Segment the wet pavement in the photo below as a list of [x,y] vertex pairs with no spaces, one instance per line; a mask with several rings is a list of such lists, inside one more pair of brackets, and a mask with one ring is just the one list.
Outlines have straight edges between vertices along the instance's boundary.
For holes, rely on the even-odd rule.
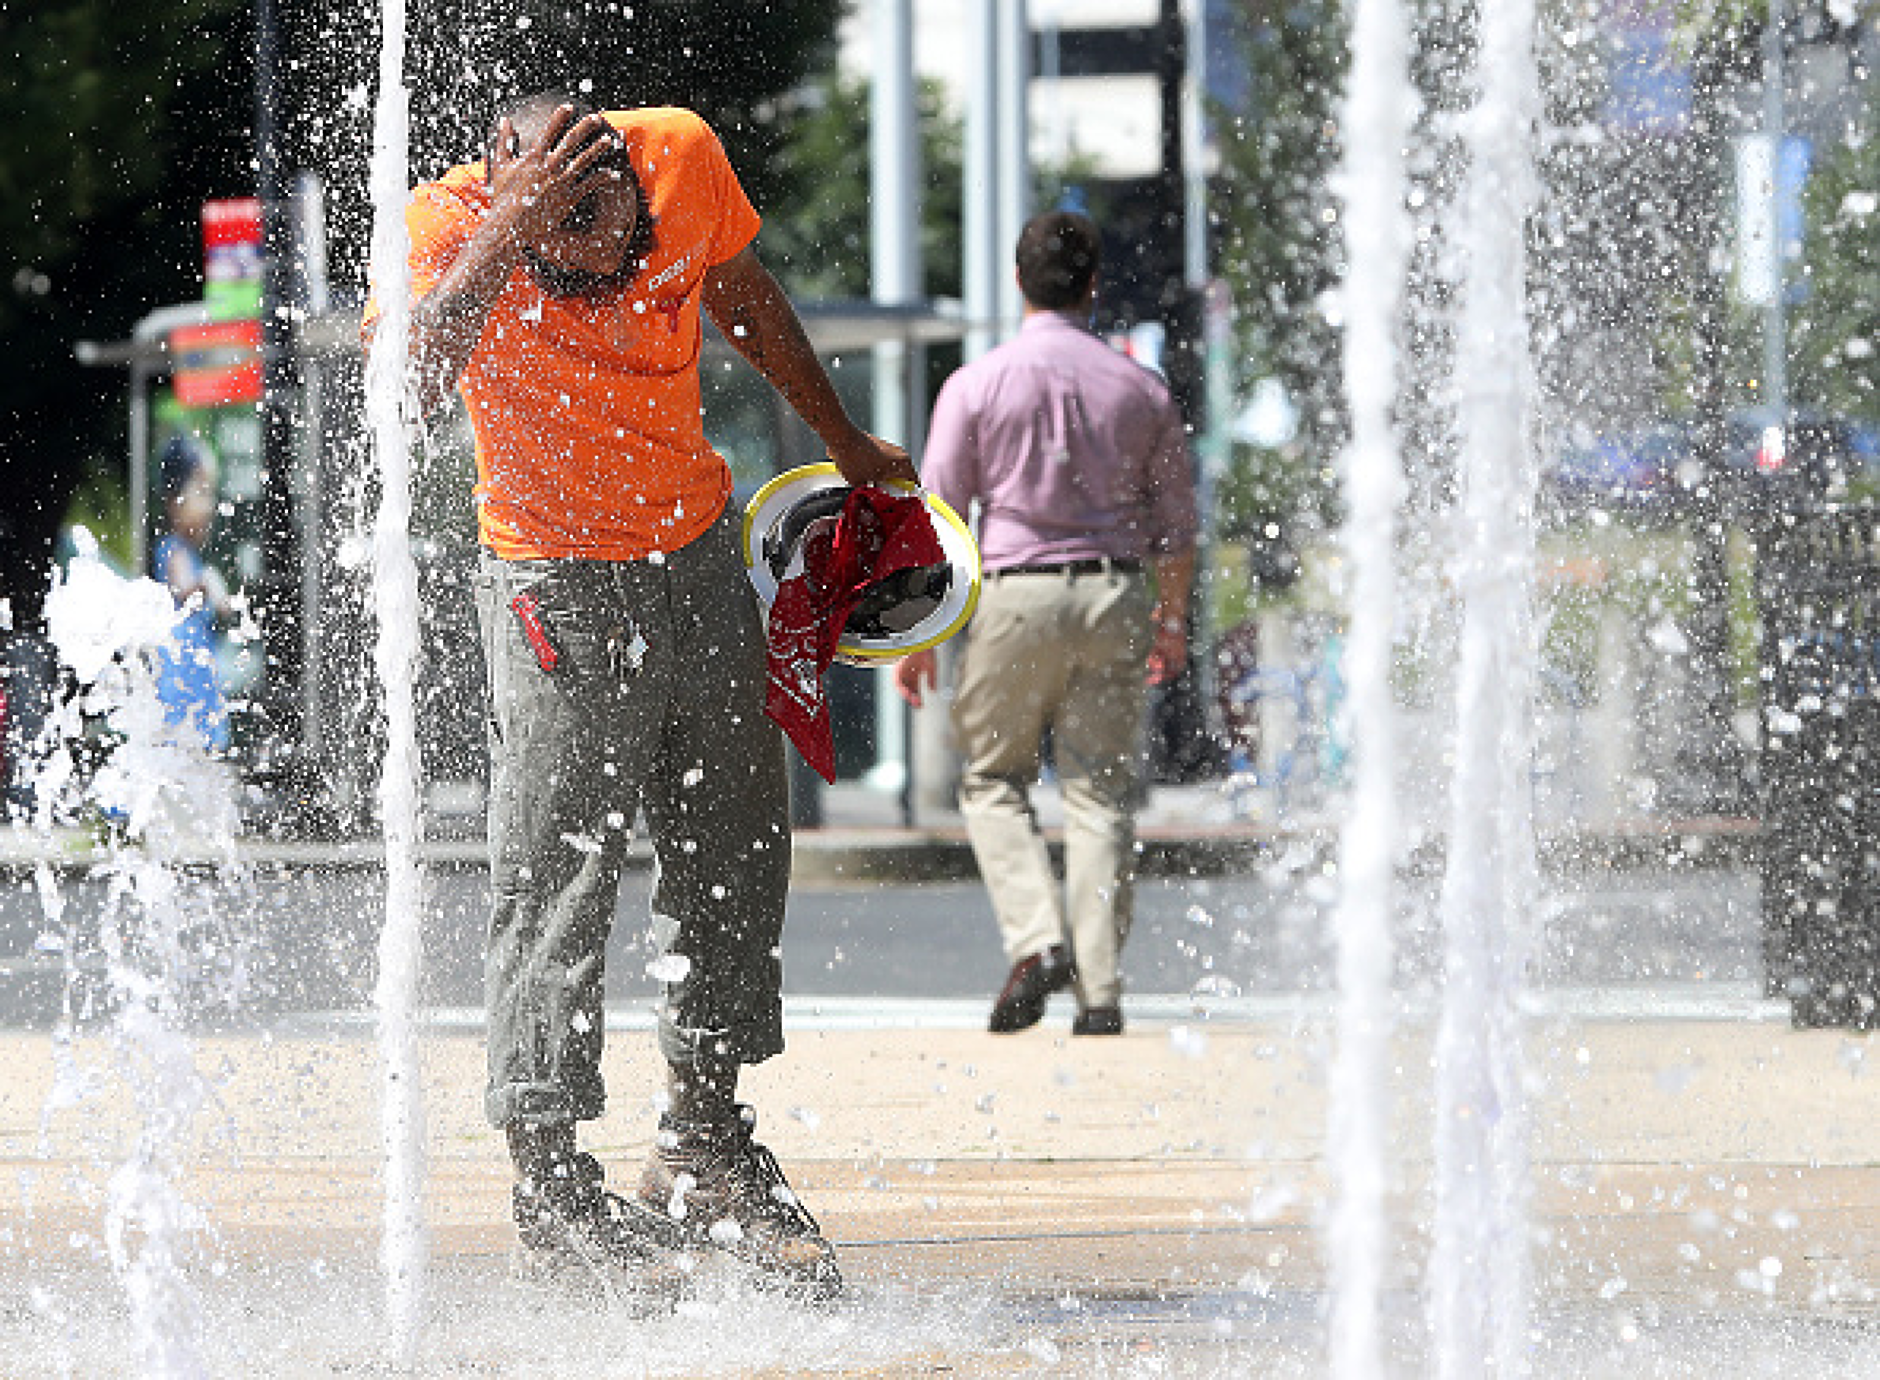
[[[1126,990],[1146,996],[1270,996],[1327,991],[1332,981],[1335,834],[1328,829],[1278,829],[1226,815],[1219,791],[1168,791],[1145,817],[1135,925],[1123,957]],[[852,790],[836,794],[829,827],[799,832],[783,950],[788,991],[803,995],[987,1001],[1006,975],[991,907],[956,819],[914,829],[893,825],[888,798]],[[1762,915],[1753,839],[1737,821],[1707,821],[1554,839],[1535,927],[1537,984],[1545,988],[1760,981]],[[207,943],[226,973],[205,972],[205,989],[234,983],[245,1018],[357,1008],[369,1002],[384,893],[380,848],[369,841],[330,845],[244,840],[228,855],[205,849],[183,882]],[[48,923],[33,868],[36,840],[0,831],[0,1025],[49,1025],[63,999],[65,955],[45,945],[48,932],[69,927],[85,946],[107,897],[123,882],[104,853],[72,840],[56,871],[64,916]],[[424,1000],[439,1007],[471,1007],[481,1002],[480,961],[488,891],[482,844],[467,839],[427,847]],[[1439,860],[1421,856],[1403,870],[1396,928],[1400,988],[1428,992],[1440,978]],[[642,846],[625,878],[606,966],[610,1004],[651,1000],[650,855]]]
[[[481,1049],[475,985],[483,880],[473,849],[434,851],[428,919],[425,1067],[429,1303],[412,1373],[424,1376],[1315,1376],[1325,1374],[1326,1074],[1334,1043],[1326,840],[1173,820],[1156,839],[1128,955],[1128,1032],[1119,1039],[1072,1038],[1063,1001],[1036,1031],[994,1038],[981,1025],[1002,966],[982,888],[957,876],[960,839],[858,822],[801,841],[786,952],[790,1051],[745,1077],[760,1129],[837,1246],[850,1286],[840,1304],[808,1309],[709,1276],[675,1309],[603,1310],[510,1281],[506,1156],[480,1115]],[[1870,1035],[1790,1029],[1786,1008],[1761,997],[1759,883],[1739,832],[1722,829],[1593,841],[1548,870],[1529,1025],[1536,1376],[1872,1376],[1880,1367],[1880,1096]],[[234,1010],[203,1009],[186,1051],[203,1082],[175,1173],[194,1220],[177,1275],[196,1311],[202,1374],[293,1377],[391,1373],[378,1243],[382,1203],[377,1052],[367,1006],[380,879],[369,848],[352,854],[251,856],[232,875],[193,871],[208,994],[241,987]],[[50,1031],[64,969],[23,865],[0,893],[0,936],[27,961],[0,973],[8,1031],[0,1039],[0,1346],[6,1376],[135,1375],[135,1330],[104,1228],[108,1206],[150,1156],[140,1095],[179,1112],[190,1090],[154,1092],[157,1068],[93,1020],[69,1043]],[[1410,868],[1401,905],[1385,1325],[1392,1375],[1431,1373],[1421,1293],[1433,1199],[1429,1072],[1439,993],[1432,868]],[[585,1140],[624,1183],[647,1152],[654,1116],[643,870],[629,876],[610,966],[609,1114]],[[75,933],[102,903],[109,881],[78,864],[59,873]]]
[[[1334,1036],[1326,1003],[1313,998],[1141,1007],[1122,1039],[1073,1039],[1062,1010],[1021,1036],[986,1036],[964,1003],[885,1003],[871,1018],[858,998],[793,1004],[790,1052],[746,1075],[761,1131],[838,1247],[851,1290],[833,1309],[804,1310],[709,1281],[675,1313],[613,1317],[509,1283],[504,1152],[478,1114],[478,1032],[440,1020],[425,1036],[428,1190],[434,1292],[418,1375],[566,1375],[577,1338],[597,1375],[1314,1375],[1324,1373],[1325,1068]],[[1796,1375],[1871,1375],[1880,1356],[1880,1093],[1869,1036],[1790,1029],[1779,1007],[1714,984],[1617,1002],[1559,994],[1532,1024],[1537,1375]],[[199,1037],[192,1054],[210,1084],[180,1186],[204,1217],[190,1274],[225,1374],[304,1376],[373,1372],[385,1350],[375,1266],[380,1207],[375,1048],[363,1018],[302,1016],[259,1034]],[[133,1155],[135,1072],[100,1038],[71,1048],[73,1101],[55,1099],[53,1047],[42,1034],[0,1037],[5,1295],[17,1301],[0,1315],[11,1375],[128,1374],[120,1362],[93,1370],[90,1339],[128,1336],[99,1228],[112,1175]],[[1431,1013],[1411,1006],[1400,1029],[1388,1271],[1394,1374],[1427,1374],[1418,1294],[1432,1191],[1428,1083]],[[623,1010],[609,1045],[610,1114],[586,1138],[617,1180],[631,1177],[650,1140],[655,1072],[645,1020]]]

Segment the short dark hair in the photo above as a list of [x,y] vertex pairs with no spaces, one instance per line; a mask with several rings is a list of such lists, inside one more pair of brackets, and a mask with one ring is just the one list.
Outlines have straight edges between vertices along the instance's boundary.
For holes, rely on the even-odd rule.
[[1057,311],[1079,306],[1095,279],[1100,262],[1101,237],[1092,219],[1079,213],[1059,209],[1035,217],[1025,225],[1019,237],[1016,254],[1018,281],[1024,297],[1036,308]]
[[[506,102],[491,119],[485,142],[486,155],[494,154],[503,119],[509,120],[526,139],[526,132],[543,125],[556,109],[564,105],[571,107],[576,121],[603,110],[591,98],[564,90],[553,89],[532,93]],[[601,158],[594,168],[611,167],[625,171],[632,169],[623,147]],[[604,136],[597,135],[587,141],[585,147]],[[493,158],[485,165],[493,168]],[[510,149],[512,155],[520,149]]]
[[166,503],[179,497],[193,478],[211,462],[211,457],[203,441],[192,432],[178,431],[171,435],[159,453],[159,480],[162,498]]

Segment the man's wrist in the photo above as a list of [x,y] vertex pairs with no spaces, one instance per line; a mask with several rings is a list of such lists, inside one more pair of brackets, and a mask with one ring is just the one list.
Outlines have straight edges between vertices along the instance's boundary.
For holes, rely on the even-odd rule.
[[867,432],[844,413],[838,417],[831,419],[818,434],[818,439],[823,442],[825,452],[833,460],[849,454],[865,450],[872,450]]

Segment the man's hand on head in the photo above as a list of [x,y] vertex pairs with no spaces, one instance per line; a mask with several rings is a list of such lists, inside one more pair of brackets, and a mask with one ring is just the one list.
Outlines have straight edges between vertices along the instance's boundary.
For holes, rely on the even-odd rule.
[[519,130],[509,117],[500,121],[486,167],[492,207],[464,252],[458,254],[437,285],[417,301],[414,309],[412,350],[422,407],[428,413],[442,404],[456,384],[484,329],[490,310],[525,254],[536,253],[586,195],[621,178],[617,169],[601,165],[621,147],[618,134],[599,113],[576,119],[573,107],[564,104]]
[[617,182],[621,175],[616,169],[602,165],[620,146],[619,135],[599,112],[576,119],[573,106],[558,106],[531,139],[506,117],[499,123],[495,145],[489,152],[488,177],[491,195],[491,217],[512,237],[518,248],[538,249],[584,198],[604,181]]

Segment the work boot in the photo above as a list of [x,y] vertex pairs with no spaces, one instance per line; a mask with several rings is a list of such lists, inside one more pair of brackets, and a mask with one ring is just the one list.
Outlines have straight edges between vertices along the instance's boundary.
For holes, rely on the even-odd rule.
[[591,1154],[571,1153],[547,1157],[525,1170],[512,1189],[512,1209],[520,1243],[514,1259],[515,1276],[537,1282],[596,1286],[606,1295],[657,1295],[676,1291],[691,1267],[682,1237],[661,1214],[651,1213],[603,1187],[603,1168]]
[[733,1116],[717,1123],[689,1123],[664,1115],[637,1195],[644,1208],[665,1215],[692,1243],[715,1247],[793,1290],[819,1300],[834,1296],[842,1288],[831,1245],[821,1235],[820,1227],[789,1186],[773,1154],[754,1139],[755,1112],[739,1104]]

